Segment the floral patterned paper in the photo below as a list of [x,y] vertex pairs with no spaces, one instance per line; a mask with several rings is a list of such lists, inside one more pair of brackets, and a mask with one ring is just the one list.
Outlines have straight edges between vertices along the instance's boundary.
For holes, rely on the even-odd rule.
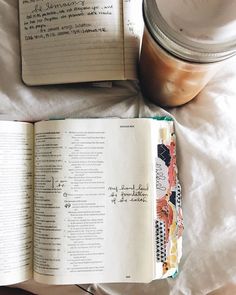
[[[156,243],[157,263],[162,263],[162,277],[164,278],[174,274],[178,269],[178,265],[181,255],[180,250],[182,241],[183,223],[181,203],[181,188],[177,177],[176,154],[176,146],[175,135],[173,129],[173,122],[169,123],[170,128],[166,128],[165,132],[163,133],[169,136],[163,136],[162,142],[157,145],[157,156],[156,160],[157,174],[157,187],[156,210]],[[164,186],[160,187],[160,182],[167,184]]]

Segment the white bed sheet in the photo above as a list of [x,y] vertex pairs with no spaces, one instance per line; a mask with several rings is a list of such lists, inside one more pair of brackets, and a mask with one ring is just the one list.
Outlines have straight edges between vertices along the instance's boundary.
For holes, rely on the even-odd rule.
[[[183,204],[185,227],[183,242],[183,256],[180,266],[180,272],[177,278],[160,281],[155,281],[150,284],[113,284],[91,285],[89,290],[96,294],[154,295],[159,294],[187,295],[192,294],[207,294],[230,282],[236,282],[236,153],[236,58],[232,59],[209,83],[205,89],[190,103],[182,107],[165,110],[153,104],[143,97],[137,83],[131,82],[115,82],[110,89],[97,88],[75,84],[62,86],[27,87],[21,82],[17,0],[0,0],[0,120],[20,120],[33,121],[58,117],[137,117],[163,115],[171,115],[175,120],[177,139],[177,150],[179,173],[183,191]],[[76,286],[45,286],[31,281],[17,285],[39,294],[48,295],[71,294],[86,294]]]

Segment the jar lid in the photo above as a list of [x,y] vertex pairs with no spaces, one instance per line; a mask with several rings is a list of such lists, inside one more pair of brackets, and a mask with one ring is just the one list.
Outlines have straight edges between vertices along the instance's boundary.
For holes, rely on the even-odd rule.
[[188,61],[206,63],[219,61],[236,54],[236,0],[173,0],[169,1],[163,0],[144,0],[143,9],[146,26],[153,37],[161,46],[174,55],[180,58]]

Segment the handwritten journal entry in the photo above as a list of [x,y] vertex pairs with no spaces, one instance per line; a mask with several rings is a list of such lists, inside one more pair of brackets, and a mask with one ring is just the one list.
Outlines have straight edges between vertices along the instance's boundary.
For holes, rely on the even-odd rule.
[[22,76],[25,83],[31,85],[65,83],[122,79],[134,79],[136,76],[136,64],[138,56],[139,42],[139,30],[137,30],[136,11],[132,9],[137,6],[134,1],[99,0],[67,1],[19,0],[20,16],[20,22],[22,61]]

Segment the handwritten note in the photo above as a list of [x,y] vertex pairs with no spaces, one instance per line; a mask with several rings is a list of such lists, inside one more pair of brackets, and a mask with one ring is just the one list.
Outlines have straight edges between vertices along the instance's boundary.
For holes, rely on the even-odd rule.
[[122,79],[124,75],[123,28],[121,13],[122,13],[122,5],[120,1],[110,0],[75,0],[63,1],[59,0],[55,1],[35,0],[20,0],[20,19],[21,35],[23,80],[28,84],[47,84],[73,82],[96,81],[118,79]]
[[148,184],[144,185],[141,184],[137,185],[133,184],[133,185],[110,186],[108,188],[108,195],[111,201],[114,205],[116,205],[120,203],[144,203],[148,202],[149,191],[149,187]]
[[24,13],[23,25],[25,32],[24,37],[25,41],[45,39],[51,39],[57,37],[65,37],[65,36],[96,33],[107,33],[109,29],[108,25],[104,23],[99,24],[96,22],[92,22],[93,16],[106,15],[114,16],[114,6],[111,4],[106,5],[105,3],[94,5],[94,3],[90,1],[67,1],[55,4],[50,2],[34,1],[36,4],[32,5],[32,1],[26,0],[22,3],[29,6]]
[[168,169],[164,162],[164,161],[159,158],[157,158],[156,161],[156,188],[157,198],[159,198],[163,197],[166,193],[168,186]]

